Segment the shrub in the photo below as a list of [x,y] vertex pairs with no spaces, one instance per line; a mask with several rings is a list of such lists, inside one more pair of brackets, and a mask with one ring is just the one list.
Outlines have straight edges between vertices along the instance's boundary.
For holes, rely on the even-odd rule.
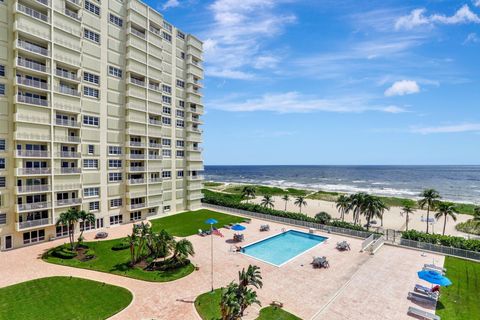
[[54,249],[53,250],[51,254],[53,256],[62,259],[72,259],[77,256],[77,253],[69,248],[64,246],[61,246]]
[[151,268],[152,270],[165,271],[175,270],[181,268],[190,264],[190,260],[188,259],[181,259],[183,260],[173,259],[171,258],[164,261],[155,262],[154,266]]
[[88,249],[85,253],[85,257],[88,259],[93,259],[95,256],[95,251],[92,249]]
[[315,215],[315,219],[318,223],[323,224],[328,224],[330,221],[332,217],[326,212],[323,211]]
[[460,237],[444,235],[436,234],[428,234],[414,230],[410,230],[402,233],[402,238],[405,239],[434,244],[461,249],[480,252],[480,240],[466,239]]
[[113,245],[111,249],[115,251],[118,251],[127,249],[131,246],[130,245],[128,242],[124,241],[117,243],[114,245]]
[[455,226],[456,230],[463,232],[472,234],[476,235],[480,235],[480,222],[475,221],[471,219],[470,220],[460,223]]

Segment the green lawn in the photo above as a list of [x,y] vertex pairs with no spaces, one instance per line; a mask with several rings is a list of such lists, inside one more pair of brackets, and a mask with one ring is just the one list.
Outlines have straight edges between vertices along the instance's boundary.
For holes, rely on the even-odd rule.
[[130,268],[128,264],[130,260],[130,253],[128,249],[117,251],[111,250],[112,246],[123,241],[124,238],[111,240],[91,242],[84,243],[90,248],[94,250],[96,257],[91,260],[83,262],[77,259],[63,259],[52,256],[48,253],[43,257],[44,261],[67,266],[87,269],[116,274],[141,280],[157,282],[163,282],[172,281],[188,275],[194,271],[194,266],[191,264],[177,270],[171,271],[146,271],[140,268]]
[[195,234],[197,234],[199,229],[205,230],[211,227],[204,222],[211,217],[219,222],[215,226],[219,228],[231,223],[238,223],[243,221],[246,219],[239,217],[203,209],[202,210],[186,212],[162,218],[151,220],[153,231],[159,231],[164,229],[174,236],[183,237],[189,236]]
[[130,291],[123,288],[85,279],[65,277],[48,277],[25,282],[3,288],[0,288],[0,319],[45,320],[58,320],[83,319],[87,320],[106,319],[117,313],[129,305],[133,297]]
[[453,283],[450,287],[442,288],[440,298],[436,312],[443,320],[467,320],[480,318],[480,305],[479,301],[480,293],[480,263],[470,261],[451,257],[446,257],[444,267],[448,269],[446,275]]
[[[221,319],[221,313],[219,304],[221,299],[221,289],[216,289],[213,293],[209,292],[203,294],[197,297],[195,301],[195,307],[197,311],[203,320],[217,320]],[[301,319],[279,308],[269,306],[264,308],[260,310],[260,315],[256,320],[299,320]]]

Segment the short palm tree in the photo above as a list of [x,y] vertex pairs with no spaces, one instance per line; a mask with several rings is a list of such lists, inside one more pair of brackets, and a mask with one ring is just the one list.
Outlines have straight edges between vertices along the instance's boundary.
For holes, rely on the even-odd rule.
[[238,284],[231,282],[226,288],[222,288],[222,292],[220,304],[221,310],[221,320],[232,320],[237,319],[240,312],[240,304],[239,300],[237,296],[238,292]]
[[273,196],[266,194],[268,195],[264,195],[261,201],[261,205],[266,208],[269,207],[269,208],[273,208],[274,206],[274,201],[272,197]]
[[457,216],[456,216],[458,212],[454,204],[453,203],[445,202],[440,202],[437,207],[437,213],[434,215],[437,220],[443,217],[444,217],[443,233],[441,234],[445,235],[445,233],[447,217],[451,217],[455,222],[457,220]]
[[75,250],[74,240],[75,228],[75,227],[79,220],[79,212],[77,208],[69,208],[66,212],[62,212],[59,217],[56,223],[57,226],[66,226],[68,227],[69,235],[69,239],[71,250]]
[[304,196],[297,196],[295,200],[294,204],[299,207],[299,211],[301,214],[302,210],[302,207],[307,206],[307,203]]
[[248,199],[247,200],[247,204],[249,200],[249,199],[254,198],[256,194],[256,191],[254,187],[252,186],[245,186],[242,190],[242,198]]
[[239,278],[239,283],[240,287],[254,286],[256,288],[260,288],[263,286],[261,273],[260,272],[260,268],[257,266],[253,265],[249,265],[246,271],[242,269],[243,270],[238,272]]
[[337,198],[336,203],[336,207],[339,212],[340,212],[341,216],[341,220],[344,221],[345,217],[345,214],[348,214],[350,205],[350,201],[348,196],[346,195],[341,195]]
[[182,239],[174,244],[174,252],[172,258],[173,260],[182,261],[188,257],[189,255],[193,256],[195,254],[194,249],[192,244],[189,240],[185,239]]
[[415,211],[415,210],[411,204],[405,204],[402,209],[401,213],[402,215],[405,214],[406,218],[406,226],[405,231],[408,231],[408,229],[409,215],[414,213]]
[[290,196],[287,194],[286,194],[282,196],[282,200],[285,201],[285,211],[287,211],[287,205],[290,200]]
[[83,221],[84,226],[78,238],[78,243],[80,244],[83,240],[83,233],[86,227],[86,224],[94,225],[95,223],[95,216],[93,213],[87,212],[83,210],[79,210],[81,211],[78,211],[78,218],[82,223]]
[[426,232],[428,235],[429,231],[429,223],[430,211],[435,209],[436,205],[438,204],[439,200],[441,197],[439,193],[434,189],[425,189],[420,195],[421,199],[418,201],[420,208],[425,209],[426,207],[427,211],[427,223]]
[[130,254],[130,266],[133,266],[136,262],[136,254],[135,250],[137,245],[138,245],[138,237],[136,233],[134,232],[133,231],[131,235],[127,235],[127,243],[129,244]]

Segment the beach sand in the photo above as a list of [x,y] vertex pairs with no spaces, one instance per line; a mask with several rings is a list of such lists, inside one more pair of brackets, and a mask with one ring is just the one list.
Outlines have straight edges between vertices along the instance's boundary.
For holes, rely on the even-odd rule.
[[[340,219],[340,214],[336,208],[334,202],[320,200],[306,199],[307,206],[302,208],[302,213],[312,217],[319,212],[324,211],[331,215],[334,218]],[[405,217],[401,215],[401,207],[391,207],[389,211],[385,212],[383,222],[383,229],[392,229],[401,231],[405,231]],[[409,225],[409,229],[413,229],[426,232],[426,222],[422,222],[422,216],[425,220],[427,215],[426,210],[417,210],[410,216]],[[454,226],[460,222],[464,222],[472,218],[470,215],[460,214],[457,217],[457,221],[453,221],[450,217],[447,220],[445,235],[467,236],[473,236],[457,231]],[[439,220],[435,220],[433,227],[434,234],[441,234],[443,230],[444,217]],[[275,209],[280,210],[285,210],[285,203],[280,196],[274,196],[274,201]],[[294,199],[293,196],[287,204],[287,211],[294,212],[299,212],[299,208],[294,205]],[[348,222],[353,222],[352,213],[348,213],[344,220]],[[260,203],[263,197],[257,197],[250,202]],[[366,224],[366,219],[362,215],[361,220],[362,225]],[[376,227],[381,225],[380,219],[376,219],[377,222]],[[432,225],[430,225],[429,232],[432,233]],[[430,212],[430,217],[433,218],[434,214]]]

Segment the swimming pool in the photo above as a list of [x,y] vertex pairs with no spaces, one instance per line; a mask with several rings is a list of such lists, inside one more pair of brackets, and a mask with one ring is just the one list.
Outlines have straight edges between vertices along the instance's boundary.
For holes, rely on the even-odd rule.
[[242,253],[244,254],[279,267],[308,250],[328,239],[328,238],[294,230],[290,230],[243,247]]

